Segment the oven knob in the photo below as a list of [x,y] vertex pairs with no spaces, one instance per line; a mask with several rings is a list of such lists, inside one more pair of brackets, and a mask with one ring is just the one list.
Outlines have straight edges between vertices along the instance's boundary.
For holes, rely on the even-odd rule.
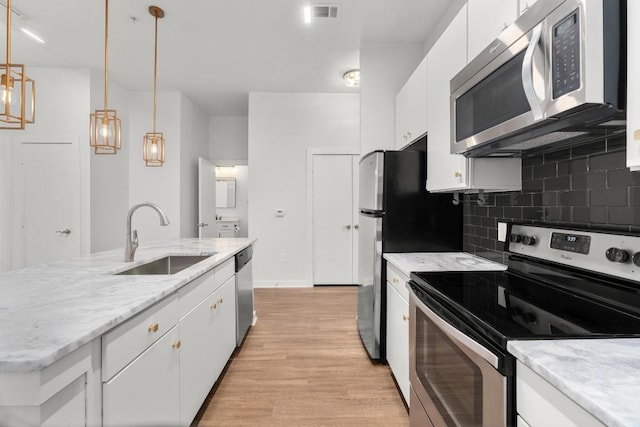
[[510,242],[516,243],[520,243],[522,240],[522,236],[518,234],[510,234]]
[[536,241],[535,237],[533,236],[525,236],[522,238],[522,242],[524,245],[531,246],[535,245]]
[[522,316],[522,320],[526,323],[528,324],[532,323],[536,323],[537,319],[536,315],[533,313],[525,313]]
[[637,266],[640,267],[640,252],[636,252],[633,256],[632,261],[633,259],[633,263]]
[[607,250],[605,254],[607,259],[612,262],[625,263],[629,260],[629,255],[627,251],[620,249],[612,247]]

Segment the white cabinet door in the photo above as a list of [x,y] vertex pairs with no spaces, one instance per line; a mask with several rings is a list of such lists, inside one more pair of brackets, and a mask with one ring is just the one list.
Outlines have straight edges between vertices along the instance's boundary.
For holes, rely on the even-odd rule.
[[410,400],[409,391],[409,324],[408,320],[409,308],[409,304],[389,282],[387,284],[387,360],[401,391],[405,401],[408,405]]
[[411,143],[427,132],[428,124],[428,82],[427,84],[428,74],[427,61],[425,57],[396,96],[396,141],[395,148],[400,149]]
[[[640,170],[640,95],[640,81],[636,78],[628,78],[627,84],[627,165],[632,171],[636,171]],[[640,28],[636,23],[640,17],[640,2],[636,1],[629,1],[627,4],[627,18],[628,22],[627,29],[628,34],[627,47],[627,52],[637,52],[640,48]],[[640,56],[636,54],[631,54],[627,56],[627,76],[638,76],[640,72]]]
[[156,425],[179,425],[179,364],[180,352],[178,344],[179,340],[178,328],[174,327],[114,377],[103,385],[103,423],[104,427],[113,426]]
[[520,0],[519,3],[519,15],[521,15],[527,11],[531,6],[537,2],[537,0]]
[[213,293],[214,303],[217,305],[215,311],[214,366],[214,375],[216,380],[218,378],[236,347],[236,288],[235,284],[236,276],[234,275],[223,284],[218,290]]
[[507,26],[514,22],[517,17],[518,11],[518,2],[513,0],[468,0],[468,62],[472,60],[493,42]]
[[216,379],[214,362],[215,314],[216,303],[213,294],[211,294],[180,320],[180,339],[181,343],[180,356],[180,426],[186,426],[190,425],[210,390]]
[[460,189],[466,187],[468,177],[466,159],[460,155],[450,154],[450,81],[466,64],[466,55],[467,7],[465,4],[429,52],[427,56],[428,70],[428,108],[429,126],[427,168],[427,189],[431,191],[445,189]]
[[467,7],[465,4],[432,48],[427,55],[428,69],[428,114],[429,120],[427,170],[427,190],[435,192],[484,190],[489,191],[516,191],[521,189],[521,158],[476,158],[468,159],[458,154],[451,154],[450,148],[451,132],[450,97],[450,81],[466,64],[467,32]]

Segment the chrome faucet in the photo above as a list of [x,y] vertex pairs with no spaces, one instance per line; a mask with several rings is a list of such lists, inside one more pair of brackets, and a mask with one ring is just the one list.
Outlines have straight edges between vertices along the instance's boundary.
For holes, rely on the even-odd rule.
[[131,222],[133,213],[139,208],[145,206],[153,208],[160,216],[160,225],[165,226],[169,225],[170,221],[162,209],[156,204],[149,202],[145,202],[132,206],[128,213],[126,227],[126,231],[125,262],[132,262],[134,259],[134,255],[138,245],[138,241],[137,230],[131,231]]

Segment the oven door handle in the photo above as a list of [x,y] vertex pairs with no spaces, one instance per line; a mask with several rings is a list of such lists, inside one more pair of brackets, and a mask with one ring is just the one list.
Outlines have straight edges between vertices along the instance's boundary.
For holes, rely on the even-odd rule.
[[482,358],[496,369],[499,369],[499,358],[493,353],[480,344],[469,337],[448,323],[430,309],[411,291],[410,297],[418,308],[437,326],[447,335]]
[[527,100],[530,106],[534,121],[542,120],[544,115],[541,104],[536,93],[533,80],[533,57],[541,37],[542,31],[542,22],[532,29],[532,37],[524,56],[521,74],[524,92]]

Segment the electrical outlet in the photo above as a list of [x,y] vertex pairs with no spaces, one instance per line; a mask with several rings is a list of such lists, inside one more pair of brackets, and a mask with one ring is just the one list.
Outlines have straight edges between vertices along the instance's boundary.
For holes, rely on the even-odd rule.
[[503,222],[502,222],[498,222],[497,235],[497,240],[501,242],[506,242],[507,224]]
[[285,253],[281,253],[280,256],[280,262],[282,263],[286,263],[287,261],[287,254]]

